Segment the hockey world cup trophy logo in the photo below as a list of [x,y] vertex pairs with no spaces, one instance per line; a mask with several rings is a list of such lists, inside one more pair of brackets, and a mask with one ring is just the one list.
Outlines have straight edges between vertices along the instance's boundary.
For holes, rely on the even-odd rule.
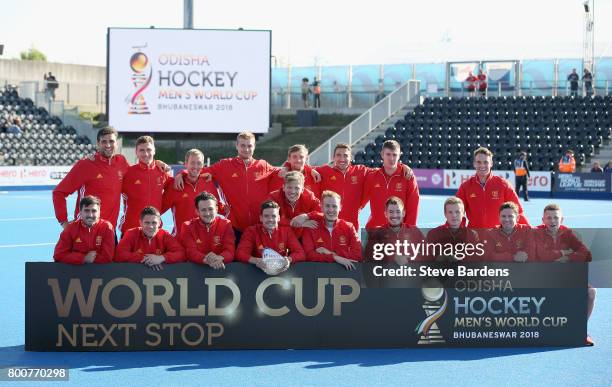
[[135,90],[136,91],[127,98],[129,106],[128,114],[151,114],[147,105],[143,94],[151,82],[153,69],[146,54],[140,51],[148,45],[134,47],[137,51],[130,57],[131,79]]
[[446,342],[443,337],[436,323],[437,320],[443,315],[447,308],[448,304],[448,297],[446,291],[440,282],[433,279],[430,283],[424,285],[422,289],[422,295],[425,301],[423,307],[427,316],[423,321],[419,323],[415,330],[418,335],[420,335],[418,344],[442,344]]

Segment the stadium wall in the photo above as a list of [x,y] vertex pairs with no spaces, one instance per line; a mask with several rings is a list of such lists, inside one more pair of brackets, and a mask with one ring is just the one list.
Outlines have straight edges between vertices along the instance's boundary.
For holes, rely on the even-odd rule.
[[16,83],[23,81],[40,81],[42,86],[44,73],[52,72],[60,83],[71,83],[99,85],[106,84],[106,67],[102,66],[96,66],[69,64],[49,62],[34,61],[11,59],[0,59],[0,80]]

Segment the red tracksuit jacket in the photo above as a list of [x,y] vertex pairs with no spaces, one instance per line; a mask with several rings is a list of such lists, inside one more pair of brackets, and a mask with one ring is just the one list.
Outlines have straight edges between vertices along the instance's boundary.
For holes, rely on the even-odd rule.
[[73,264],[83,264],[85,255],[91,251],[97,251],[94,263],[107,263],[112,262],[115,254],[115,235],[114,230],[110,222],[101,219],[89,229],[81,220],[76,220],[68,224],[60,235],[60,239],[56,245],[54,253],[54,261],[59,262]]
[[[464,244],[468,243],[474,245],[480,242],[480,240],[477,232],[472,229],[467,228],[465,225],[465,218],[459,229],[455,230],[451,229],[448,222],[429,231],[427,235],[427,243],[438,243],[442,245],[450,244],[454,246],[458,244]],[[462,262],[480,261],[485,259],[487,255],[477,255],[475,251],[474,254],[466,255],[462,260]],[[431,257],[432,260],[437,259],[436,255]]]
[[[397,240],[401,242],[406,241],[412,244],[418,244],[425,241],[425,237],[421,231],[415,226],[403,224],[398,232],[394,231],[387,223],[382,227],[368,230],[368,242],[365,251],[365,259],[369,262],[377,262],[390,263],[395,262],[395,255],[385,255],[382,261],[374,259],[374,244],[382,243],[387,244],[395,244]],[[427,256],[421,252],[415,256],[417,257],[409,257],[409,262],[423,262],[432,260],[432,258]]]
[[139,226],[140,214],[143,209],[147,206],[155,207],[159,212],[162,208],[162,197],[164,189],[170,177],[156,165],[155,160],[148,166],[140,162],[129,168],[123,180],[122,189],[122,195],[124,207],[124,214],[121,219],[120,224],[120,228],[122,235],[131,229]]
[[175,237],[181,233],[178,228],[182,227],[185,223],[198,216],[195,204],[195,197],[205,191],[212,194],[217,198],[218,204],[218,214],[224,214],[224,207],[220,200],[217,188],[212,181],[207,182],[205,178],[200,175],[194,184],[189,180],[187,171],[181,171],[184,183],[184,187],[182,191],[174,189],[174,179],[170,178],[163,193],[161,213],[164,213],[171,208],[174,222],[174,228],[172,233]]
[[499,208],[505,202],[511,201],[518,205],[519,211],[519,215],[518,224],[530,225],[527,219],[524,215],[523,210],[515,191],[505,179],[491,174],[483,187],[480,183],[477,174],[462,183],[457,192],[456,196],[463,201],[470,228],[492,228],[499,225]]
[[408,180],[405,179],[403,170],[399,165],[395,172],[390,177],[386,174],[383,167],[367,175],[365,180],[363,196],[361,201],[362,207],[369,201],[371,213],[370,217],[366,225],[366,229],[370,229],[385,226],[387,222],[384,212],[387,199],[392,196],[397,196],[403,201],[405,209],[404,223],[410,226],[416,226],[418,213],[419,195],[419,191],[415,176]]
[[235,235],[230,221],[224,218],[218,217],[208,226],[203,223],[199,217],[186,222],[182,227],[179,239],[185,250],[187,260],[199,264],[203,264],[203,258],[210,252],[223,256],[225,264],[234,260],[235,246]]
[[363,192],[366,175],[371,171],[376,171],[361,165],[350,165],[344,173],[337,168],[325,165],[316,168],[317,172],[321,175],[321,181],[319,186],[321,192],[328,190],[335,192],[340,195],[342,207],[338,218],[351,222],[357,231],[359,229],[359,223],[358,218]]
[[236,251],[235,257],[237,261],[248,262],[251,256],[261,258],[264,248],[270,248],[283,256],[291,256],[292,262],[305,261],[305,256],[304,251],[290,227],[281,225],[270,235],[261,223],[247,228],[241,238]]
[[571,229],[561,225],[558,232],[556,240],[554,240],[551,234],[547,232],[545,225],[539,225],[535,231],[535,240],[537,261],[550,262],[554,261],[562,256],[561,250],[566,250],[570,249],[574,251],[569,256],[570,261],[577,262],[589,262],[593,259],[591,253],[581,240],[577,237]]
[[94,162],[86,158],[80,160],[72,167],[70,171],[53,190],[53,203],[56,217],[59,223],[68,221],[66,198],[74,192],[78,191],[74,218],[79,219],[79,203],[81,198],[88,195],[94,195],[101,200],[100,217],[108,221],[116,228],[119,213],[122,181],[129,167],[128,163],[124,156],[118,154],[109,159],[105,158],[96,152]]
[[[304,176],[304,187],[309,190],[314,194],[316,198],[320,198],[319,183],[316,183],[312,175],[313,166],[305,165],[302,173]],[[277,172],[270,175],[268,189],[270,193],[277,190],[282,190],[284,183],[284,179],[279,177]],[[291,167],[290,163],[286,162],[283,166],[288,170],[286,171],[291,171]]]
[[504,262],[514,262],[514,256],[517,252],[522,251],[526,252],[528,256],[527,262],[533,262],[536,258],[536,253],[534,237],[534,231],[529,225],[517,224],[513,233],[509,236],[503,233],[500,226],[490,229],[484,240],[486,253],[483,261]]
[[268,179],[271,173],[277,173],[279,169],[273,167],[264,160],[251,159],[247,167],[242,159],[235,157],[220,160],[205,171],[211,173],[215,181],[219,184],[227,207],[226,212],[234,228],[241,231],[245,230],[248,226],[259,223],[260,205],[268,196]]
[[185,261],[185,257],[184,250],[180,243],[169,233],[165,230],[159,229],[152,239],[148,239],[144,234],[141,227],[128,230],[123,236],[117,247],[116,251],[115,262],[127,262],[140,263],[146,254],[163,255],[166,263],[176,263]]
[[[298,199],[293,205],[287,200],[283,191],[282,190],[278,190],[271,193],[269,198],[279,204],[280,208],[280,220],[279,225],[289,226],[292,219],[298,215],[321,211],[321,204],[319,199],[310,191],[305,189]],[[300,228],[294,230],[294,232],[299,239],[302,235],[302,229]]]
[[335,262],[332,254],[323,254],[316,251],[319,247],[323,247],[342,257],[353,260],[358,261],[362,260],[361,244],[356,231],[352,224],[341,219],[336,221],[331,232],[326,226],[323,214],[319,213],[317,217],[319,225],[318,229],[304,229],[302,241],[303,247],[305,251],[307,261],[320,262]]

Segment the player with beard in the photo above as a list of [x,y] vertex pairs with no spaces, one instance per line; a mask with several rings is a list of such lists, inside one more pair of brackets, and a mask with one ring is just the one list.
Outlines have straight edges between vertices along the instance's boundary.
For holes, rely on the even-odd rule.
[[[374,244],[391,244],[395,245],[397,241],[403,242],[406,241],[412,244],[417,244],[421,243],[426,239],[418,228],[404,223],[406,216],[404,204],[400,198],[391,195],[386,201],[384,205],[384,215],[387,223],[382,227],[374,229],[368,231],[368,243],[366,247],[366,259],[375,261],[379,261],[374,258]],[[395,254],[385,256],[382,261],[385,263],[395,263],[399,265],[404,265],[410,262],[421,262],[431,260],[422,251],[414,255]]]
[[268,248],[273,250],[285,258],[286,262],[285,271],[293,263],[305,260],[305,255],[302,247],[292,231],[291,227],[279,225],[280,218],[279,211],[279,206],[275,201],[268,200],[261,203],[260,218],[261,223],[256,225],[251,226],[246,229],[237,247],[235,256],[236,260],[243,262],[252,264],[263,270],[265,269],[262,258],[264,249]]
[[533,233],[530,226],[518,223],[519,209],[516,203],[512,202],[506,202],[501,205],[499,209],[499,225],[489,230],[485,239],[486,250],[485,260],[496,262],[520,262],[535,261],[536,257],[536,252]]
[[115,252],[115,235],[112,225],[107,221],[100,218],[100,213],[101,201],[97,197],[91,196],[85,196],[79,200],[79,211],[81,217],[66,225],[60,236],[60,238],[56,245],[54,253],[54,260],[58,262],[74,264],[105,263],[112,262]]
[[199,264],[205,264],[215,269],[225,269],[225,263],[233,262],[235,249],[235,236],[229,220],[218,216],[217,211],[218,206],[216,197],[208,192],[201,192],[194,200],[198,216],[190,221],[185,222],[181,229],[179,239],[186,251],[186,256],[189,261]]

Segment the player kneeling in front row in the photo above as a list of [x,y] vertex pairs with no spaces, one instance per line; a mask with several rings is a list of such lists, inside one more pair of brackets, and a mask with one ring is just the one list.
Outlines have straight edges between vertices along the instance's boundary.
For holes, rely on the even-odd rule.
[[54,253],[54,260],[57,262],[73,264],[102,263],[108,263],[113,261],[115,250],[115,235],[112,225],[107,221],[100,218],[100,199],[94,196],[84,196],[79,203],[79,210],[80,218],[75,220],[67,225],[62,232],[59,240],[56,245]]
[[361,245],[356,231],[352,224],[348,222],[338,218],[341,208],[341,199],[339,195],[332,191],[324,191],[321,197],[322,201],[323,213],[311,214],[307,217],[312,217],[317,223],[317,229],[306,228],[303,235],[302,240],[307,260],[317,262],[336,262],[349,270],[355,269],[354,262],[362,261]]
[[518,224],[519,214],[519,207],[513,202],[504,202],[499,209],[499,217],[500,225],[490,230],[486,233],[486,253],[485,260],[497,262],[520,262],[535,261],[536,256],[534,239],[532,230],[530,226],[522,224]]
[[160,213],[155,207],[144,207],[140,214],[140,227],[133,228],[127,231],[123,236],[117,247],[115,262],[123,262],[142,263],[157,271],[162,269],[162,263],[174,263],[183,262],[185,259],[183,248],[177,240],[167,231],[159,228],[160,224]]
[[[260,219],[261,223],[247,227],[239,242],[235,255],[236,260],[253,264],[268,274],[276,274],[285,271],[289,268],[290,264],[299,261],[304,261],[305,257],[304,251],[293,232],[291,227],[280,225],[279,205],[275,202],[270,200],[266,200],[261,204],[260,211]],[[284,262],[282,267],[271,270],[264,261],[264,255],[280,255],[279,259],[284,258]],[[272,250],[272,254],[267,253]]]
[[[544,262],[590,262],[592,259],[592,254],[572,230],[567,227],[562,225],[563,221],[563,215],[560,206],[556,204],[549,204],[544,208],[542,220],[543,224],[537,227],[535,237],[537,260]],[[597,289],[588,284],[588,297],[587,320],[591,316],[594,306]],[[588,334],[585,342],[589,345],[595,344]]]
[[[471,261],[476,261],[483,256],[479,252],[484,253],[484,250],[478,250],[474,248],[479,242],[479,238],[478,234],[475,230],[467,228],[463,201],[456,197],[449,197],[444,204],[444,214],[446,219],[446,223],[429,231],[427,238],[428,244],[439,244],[445,248],[449,245],[453,246],[454,255],[448,255],[444,254],[444,249],[438,249],[434,251],[433,256],[437,261],[454,262],[462,261],[466,262]],[[462,249],[457,248],[461,245],[463,245]]]
[[215,269],[225,269],[225,263],[233,262],[235,249],[235,235],[230,221],[217,215],[218,205],[217,199],[213,194],[206,192],[201,192],[195,199],[195,205],[198,213],[198,217],[186,222],[180,227],[181,231],[179,238],[186,251],[187,260],[199,264],[205,264]]
[[[368,242],[366,248],[366,259],[387,263],[394,262],[399,265],[405,265],[411,262],[421,262],[430,260],[430,258],[423,254],[421,250],[415,253],[415,249],[403,248],[409,244],[422,244],[425,238],[420,230],[416,227],[405,223],[405,219],[410,218],[406,213],[404,203],[399,197],[391,196],[386,200],[384,208],[384,214],[386,221],[385,226],[374,229],[368,231]],[[394,250],[394,255],[382,254],[380,246],[389,245],[397,246],[398,244],[403,246],[400,251]]]

